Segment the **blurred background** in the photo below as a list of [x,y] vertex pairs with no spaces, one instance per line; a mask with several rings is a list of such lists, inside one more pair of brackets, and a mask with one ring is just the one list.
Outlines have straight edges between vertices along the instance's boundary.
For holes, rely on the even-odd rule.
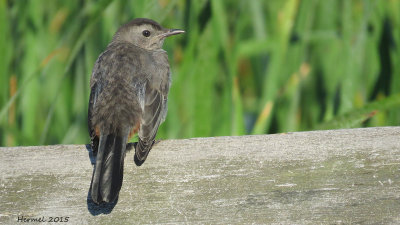
[[87,109],[89,93],[89,82],[94,62],[107,45],[118,27],[134,18],[145,17],[154,19],[167,28],[180,28],[186,30],[185,34],[169,38],[164,44],[164,49],[168,51],[172,71],[173,81],[169,97],[169,111],[166,120],[159,130],[158,139],[232,135],[259,134],[326,129],[379,126],[399,126],[400,120],[400,0],[289,0],[285,1],[243,0],[158,0],[134,1],[129,0],[43,1],[39,0],[25,1],[0,0],[0,146],[59,144],[82,144],[89,143],[87,128]]

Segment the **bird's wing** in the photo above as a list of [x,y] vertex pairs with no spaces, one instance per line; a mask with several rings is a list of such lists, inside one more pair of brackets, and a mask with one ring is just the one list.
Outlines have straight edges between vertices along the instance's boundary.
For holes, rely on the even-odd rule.
[[160,125],[164,120],[166,115],[167,109],[167,97],[169,85],[170,84],[166,83],[170,81],[166,81],[163,90],[152,88],[149,83],[146,84],[145,93],[144,109],[141,120],[139,134],[139,141],[137,147],[136,146],[135,163],[140,166],[145,160],[154,142],[158,129]]
[[141,120],[139,136],[142,141],[146,142],[150,142],[154,141],[158,128],[164,116],[164,112],[166,103],[166,97],[158,90],[149,88],[149,85],[146,85],[145,96],[144,107],[144,111]]
[[[91,142],[91,147],[93,152],[96,153],[98,148],[99,141],[99,137],[96,134],[95,128],[93,122],[93,111],[98,98],[99,94],[101,91],[101,86],[96,83],[95,80],[96,79],[92,79],[91,91],[90,93],[88,111],[88,126]],[[95,68],[93,74],[97,73]]]

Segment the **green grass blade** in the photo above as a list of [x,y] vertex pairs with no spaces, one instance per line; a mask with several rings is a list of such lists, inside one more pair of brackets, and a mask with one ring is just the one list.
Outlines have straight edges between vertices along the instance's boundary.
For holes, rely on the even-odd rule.
[[358,109],[353,110],[342,115],[338,116],[327,122],[319,125],[314,128],[318,130],[335,129],[351,128],[360,127],[362,123],[371,118],[379,112],[387,110],[396,109],[400,107],[400,94],[396,94],[388,97],[384,99],[375,101],[367,104],[363,107]]

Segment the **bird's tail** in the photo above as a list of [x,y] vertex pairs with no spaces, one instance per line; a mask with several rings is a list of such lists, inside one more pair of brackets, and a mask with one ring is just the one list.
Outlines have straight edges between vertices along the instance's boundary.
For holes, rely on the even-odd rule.
[[134,161],[137,166],[141,166],[143,164],[147,157],[154,143],[154,140],[149,142],[143,141],[140,138],[136,146],[135,152]]
[[120,136],[113,134],[106,135],[100,135],[99,145],[97,153],[96,163],[95,168],[92,179],[91,186],[91,193],[92,199],[95,203],[99,204],[103,202],[113,202],[117,198],[122,185],[123,177],[123,172],[125,151],[126,147],[127,137]]

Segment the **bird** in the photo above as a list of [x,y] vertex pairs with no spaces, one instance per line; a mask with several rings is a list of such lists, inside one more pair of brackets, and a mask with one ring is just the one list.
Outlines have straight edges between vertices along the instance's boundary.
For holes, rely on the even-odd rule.
[[93,153],[96,157],[90,190],[92,200],[97,204],[113,202],[117,199],[122,186],[124,161],[127,143],[133,135],[138,134],[139,139],[135,149],[134,161],[137,166],[141,166],[146,159],[154,143],[159,126],[166,119],[168,94],[171,83],[171,75],[167,52],[162,49],[163,43],[167,37],[186,32],[180,29],[166,29],[153,20],[145,18],[136,18],[119,28],[106,48],[99,56],[94,65],[90,80],[90,93],[88,111],[88,127],[90,138],[90,143]]

